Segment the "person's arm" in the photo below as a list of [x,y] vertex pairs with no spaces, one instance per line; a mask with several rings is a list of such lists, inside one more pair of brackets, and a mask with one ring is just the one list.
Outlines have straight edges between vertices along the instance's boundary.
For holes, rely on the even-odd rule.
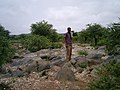
[[65,34],[64,37],[64,43],[66,47],[67,45],[67,34]]

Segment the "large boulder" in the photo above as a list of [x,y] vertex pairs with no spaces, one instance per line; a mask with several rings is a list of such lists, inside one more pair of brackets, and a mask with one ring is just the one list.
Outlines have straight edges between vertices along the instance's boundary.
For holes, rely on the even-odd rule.
[[18,66],[27,64],[31,64],[33,62],[32,58],[25,58],[21,59],[14,59],[12,63],[11,62],[11,66]]
[[34,72],[41,72],[42,71],[50,68],[50,64],[46,62],[41,60],[42,61],[35,61],[31,64],[30,64],[27,66],[25,71],[29,73]]
[[105,52],[106,46],[100,46],[97,50],[97,54],[100,54],[104,56],[107,54]]
[[52,66],[48,71],[48,79],[53,80],[55,80],[55,77],[58,71],[60,71],[61,67],[57,66]]
[[51,52],[50,51],[52,50],[48,49],[43,49],[41,50],[36,52],[36,55],[40,57],[50,56]]
[[115,55],[117,56],[107,56],[107,57],[104,61],[104,63],[108,63],[113,60],[118,60],[116,61],[120,63],[120,55]]
[[51,62],[50,66],[56,65],[57,66],[63,66],[65,62],[64,59],[59,59],[61,60],[58,60]]
[[16,70],[12,72],[11,76],[16,77],[21,77],[27,75],[25,74],[28,74],[23,71],[19,70]]
[[95,60],[101,59],[103,55],[98,53],[90,53],[92,54],[88,54],[86,57],[86,58],[91,59],[97,59]]
[[119,62],[120,62],[120,55],[117,55],[113,58],[116,60]]
[[71,81],[75,81],[75,77],[73,72],[69,66],[65,64],[57,74],[55,78],[55,79],[60,80],[64,80],[67,81],[65,80]]
[[71,60],[71,64],[75,67],[77,67],[81,64],[83,63],[87,63],[87,59],[85,57],[81,56],[77,56],[75,57]]

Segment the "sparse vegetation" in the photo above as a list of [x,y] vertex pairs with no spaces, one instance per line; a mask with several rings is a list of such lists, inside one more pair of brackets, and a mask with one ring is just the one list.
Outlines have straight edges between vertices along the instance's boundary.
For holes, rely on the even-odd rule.
[[82,68],[86,68],[87,67],[87,63],[82,63],[78,65],[80,66],[78,67]]
[[25,48],[32,52],[35,52],[39,50],[49,48],[51,44],[50,40],[43,36],[36,35],[32,35],[28,37],[23,40],[22,42]]
[[89,90],[119,90],[120,88],[120,63],[119,63],[115,60],[113,60],[107,64],[105,64],[100,67],[96,69],[96,71],[97,69],[96,74],[98,77],[95,81],[90,83],[89,88]]
[[83,50],[80,50],[78,53],[79,55],[84,56],[88,55],[87,51]]
[[[12,35],[10,37],[9,32],[9,31],[4,29],[4,27],[0,25],[0,67],[2,67],[2,65],[8,62],[10,62],[15,52],[15,51],[12,47],[12,46],[19,47],[19,46],[21,47],[16,49],[22,49],[24,51],[29,50],[30,52],[34,52],[38,51],[42,49],[52,49],[61,48],[63,45],[63,41],[64,35],[60,34],[55,31],[57,30],[53,28],[53,25],[43,20],[44,21],[38,22],[34,23],[36,24],[31,24],[31,32],[30,34]],[[98,48],[100,46],[105,45],[106,47],[106,51],[108,55],[114,55],[112,56],[119,55],[120,55],[120,23],[113,23],[109,26],[108,27],[104,27],[101,25],[94,23],[96,24],[89,24],[85,27],[87,28],[79,32],[76,32],[73,38],[73,43],[82,43],[85,45],[90,45]],[[112,61],[108,63],[98,67],[96,70],[96,74],[97,78],[92,82],[90,84],[88,88],[90,90],[119,90],[120,88],[120,62],[119,64],[116,60],[112,60]],[[96,65],[96,63],[87,61],[85,62],[81,62],[78,64],[77,64],[75,69],[79,69],[82,71],[87,68],[93,65],[93,64]],[[78,54],[79,55],[80,55],[80,59],[78,58],[77,57],[76,61],[73,60],[74,65],[76,64],[77,60],[84,59],[86,60],[86,56],[88,55],[88,53],[84,47],[87,47],[85,46],[81,47],[85,49],[79,51]],[[10,90],[8,85],[1,83],[0,86],[0,90],[4,90],[4,88],[6,88],[5,90]],[[59,59],[59,56],[51,56],[51,62],[56,60]],[[37,63],[37,71],[38,69],[39,63]],[[62,60],[60,55],[60,61]],[[84,56],[85,56],[85,58],[83,57],[81,58],[81,56]],[[48,58],[49,56],[44,56]],[[91,50],[91,48],[88,49]],[[101,60],[100,64],[102,62]],[[90,69],[93,70],[93,69],[94,68]]]
[[55,48],[60,48],[64,45],[60,42],[52,42],[50,48],[54,49]]
[[7,62],[10,62],[12,57],[13,57],[14,53],[14,50],[11,46],[9,42],[9,31],[5,30],[5,28],[4,27],[0,25],[0,65],[1,65]]

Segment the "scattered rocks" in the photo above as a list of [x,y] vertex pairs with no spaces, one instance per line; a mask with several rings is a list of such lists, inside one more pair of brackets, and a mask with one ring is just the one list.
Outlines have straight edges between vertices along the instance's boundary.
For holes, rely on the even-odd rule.
[[20,59],[24,58],[24,57],[20,55],[17,53],[16,52],[12,59]]
[[33,63],[29,65],[28,65],[25,71],[29,73],[34,72],[40,72],[46,69],[49,69],[50,68],[50,64],[43,61],[38,61],[40,62],[37,61]]
[[30,58],[25,58],[21,59],[14,59],[12,63],[11,62],[11,66],[18,66],[28,64],[30,64],[34,61]]
[[20,70],[15,70],[17,71],[13,71],[11,75],[11,76],[16,77],[22,77],[28,74],[26,73],[25,72]]
[[62,59],[65,59],[59,56],[52,56],[48,59],[52,62],[56,61]]
[[103,51],[104,52],[106,48],[106,46],[101,46],[96,50]]
[[[73,45],[73,50],[72,59],[70,62],[66,62],[65,59],[65,48],[57,49],[45,49],[38,51],[34,53],[28,53],[20,54],[20,55],[16,53],[16,54],[13,59],[13,62],[9,63],[9,65],[2,65],[4,66],[0,68],[0,73],[2,72],[2,75],[0,74],[0,82],[6,82],[10,84],[10,86],[13,86],[13,89],[18,90],[62,90],[80,90],[81,85],[83,87],[84,87],[93,79],[95,70],[94,67],[95,66],[99,66],[100,62],[101,64],[101,59],[105,61],[105,62],[109,62],[110,60],[117,59],[119,63],[120,61],[120,55],[116,56],[106,56],[105,51],[105,46],[100,47],[96,49],[95,49],[92,47],[87,45],[81,46],[82,45],[78,46],[77,44],[75,45]],[[88,55],[86,56],[87,57],[78,55],[79,50],[84,50],[88,52]],[[77,82],[77,83],[74,84],[72,83]],[[61,83],[62,80],[64,83]],[[78,86],[78,82],[80,83]]]

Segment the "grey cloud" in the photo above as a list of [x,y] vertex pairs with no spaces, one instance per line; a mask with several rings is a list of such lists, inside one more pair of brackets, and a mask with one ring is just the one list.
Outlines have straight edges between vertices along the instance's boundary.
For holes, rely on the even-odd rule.
[[77,7],[72,6],[74,7],[71,6],[66,6],[68,7],[63,7],[58,9],[56,8],[49,8],[47,15],[49,16],[46,16],[54,19],[57,20],[66,20],[74,18],[78,16],[79,16],[79,8]]
[[1,24],[11,31],[12,34],[17,34],[30,32],[30,25],[33,23],[38,22],[42,20],[45,20],[52,24],[53,24],[54,28],[55,28],[59,31],[57,32],[65,32],[66,27],[71,26],[74,30],[79,31],[83,28],[84,28],[86,24],[91,23],[99,23],[103,25],[109,24],[109,23],[117,21],[120,16],[120,0],[2,0],[0,4],[0,24]]

